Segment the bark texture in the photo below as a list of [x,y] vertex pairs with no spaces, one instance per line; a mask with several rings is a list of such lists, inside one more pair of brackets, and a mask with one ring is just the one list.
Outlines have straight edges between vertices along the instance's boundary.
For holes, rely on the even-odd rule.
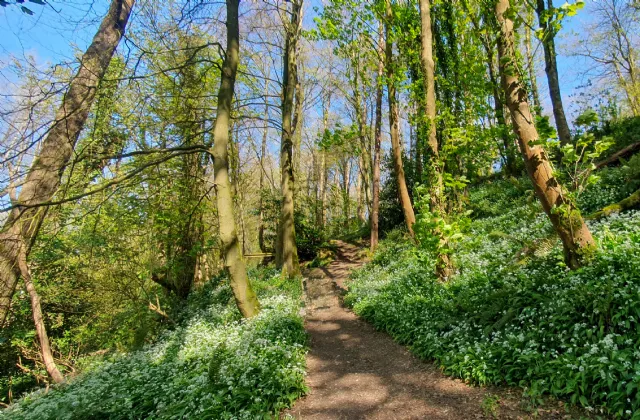
[[0,238],[0,325],[4,325],[15,289],[20,276],[19,259],[22,251],[27,257],[47,211],[46,203],[50,202],[60,185],[62,175],[72,155],[76,143],[86,121],[100,81],[106,72],[112,57],[123,35],[135,0],[112,0],[110,7],[90,45],[81,59],[80,68],[71,81],[70,85],[56,114],[55,121],[49,132],[42,142],[39,154],[35,158],[25,180],[21,185],[21,191],[14,208],[5,221]]
[[238,12],[239,0],[226,0],[227,14],[227,45],[226,54],[222,69],[218,101],[217,115],[214,130],[214,144],[213,151],[215,184],[218,213],[220,225],[219,234],[222,242],[225,267],[230,276],[230,282],[236,303],[240,311],[245,318],[250,318],[258,314],[260,307],[255,293],[252,288],[247,275],[245,264],[243,260],[237,235],[229,174],[229,154],[231,109],[239,60],[239,31]]
[[34,323],[39,344],[41,356],[47,372],[54,382],[59,383],[64,382],[64,377],[58,369],[55,363],[44,321],[40,297],[32,280],[30,271],[27,262],[26,255],[20,255],[19,268],[27,291],[29,295]]
[[[571,134],[564,110],[562,100],[557,67],[555,41],[555,33],[553,28],[549,28],[547,15],[549,11],[545,5],[545,0],[537,0],[536,9],[538,16],[540,27],[544,32],[544,36],[542,41],[545,59],[545,71],[547,75],[550,96],[552,103],[554,117],[558,133],[559,140],[562,145],[571,143]],[[550,3],[549,8],[553,7],[551,0],[546,0]]]
[[[443,180],[443,166],[440,159],[436,123],[435,64],[433,54],[433,38],[431,16],[430,11],[431,7],[430,0],[420,0],[421,32],[421,49],[420,53],[425,91],[425,99],[428,135],[427,142],[430,154],[429,162],[431,179],[429,183],[430,187],[430,201],[431,212],[437,217],[445,217],[446,213]],[[440,252],[437,257],[436,268],[436,273],[441,280],[451,277],[452,270],[450,258],[446,253]],[[446,248],[447,241],[439,230],[434,233],[439,236],[441,248]]]
[[507,105],[510,111],[514,129],[518,137],[520,147],[529,176],[534,186],[535,192],[552,223],[555,230],[562,240],[566,264],[573,269],[579,268],[587,261],[595,247],[593,238],[579,211],[566,196],[562,187],[553,175],[553,171],[546,153],[542,147],[534,144],[539,138],[529,106],[527,98],[527,93],[518,77],[516,72],[507,66],[515,66],[516,54],[514,41],[513,22],[504,15],[509,6],[509,0],[499,0],[496,5],[495,11],[500,30],[500,34],[498,38],[498,48],[500,59],[500,71],[505,92]]
[[285,26],[286,37],[285,44],[283,80],[282,125],[282,134],[280,156],[282,203],[276,250],[276,266],[281,269],[286,276],[293,277],[299,275],[300,271],[295,232],[294,179],[293,154],[293,122],[294,102],[296,86],[297,58],[297,47],[300,30],[301,18],[301,0],[293,0],[290,20]]
[[539,96],[535,67],[535,58],[533,54],[533,51],[531,35],[533,23],[533,11],[527,6],[526,23],[524,26],[525,46],[525,52],[531,88],[531,93],[533,101],[535,112],[539,113],[542,108]]
[[390,0],[385,1],[386,8],[385,31],[386,36],[385,57],[385,64],[387,76],[389,111],[389,121],[391,134],[392,150],[392,154],[399,198],[403,212],[407,228],[410,235],[414,237],[413,226],[415,223],[415,215],[407,187],[402,158],[402,146],[400,141],[399,124],[399,118],[397,96],[395,80],[395,66],[393,54],[393,42],[391,39],[391,22],[393,19],[393,12]]
[[[263,135],[261,144],[260,159],[260,173],[259,186],[260,190],[259,207],[259,235],[258,233],[259,247],[262,253],[266,253],[267,249],[265,241],[264,201],[264,197],[265,167],[265,159],[267,151],[267,143],[269,127],[268,126],[269,106],[268,99],[265,104],[265,118],[263,130]],[[268,98],[269,90],[269,84],[267,80],[265,83],[265,98]]]
[[383,90],[384,64],[383,58],[385,49],[384,44],[383,28],[381,24],[379,28],[378,51],[378,67],[375,112],[374,145],[373,156],[372,205],[370,214],[371,220],[371,233],[370,246],[372,252],[376,250],[379,242],[379,218],[380,196],[380,184],[381,172],[380,168],[382,135],[382,112]]
[[[317,228],[324,228],[326,217],[327,184],[327,158],[325,149],[322,146],[319,151],[320,161],[318,167],[318,181],[317,198],[316,221]],[[323,131],[322,136],[326,133],[329,127],[329,112],[331,104],[332,92],[329,90],[323,94],[322,102],[323,124]]]

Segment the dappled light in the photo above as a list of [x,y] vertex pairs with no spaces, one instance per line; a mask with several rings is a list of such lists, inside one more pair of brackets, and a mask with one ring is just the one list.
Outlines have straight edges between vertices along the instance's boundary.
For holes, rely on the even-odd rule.
[[22,419],[546,419],[593,418],[640,419],[640,5],[637,0],[374,0],[148,1],[131,0],[0,0],[0,417]]

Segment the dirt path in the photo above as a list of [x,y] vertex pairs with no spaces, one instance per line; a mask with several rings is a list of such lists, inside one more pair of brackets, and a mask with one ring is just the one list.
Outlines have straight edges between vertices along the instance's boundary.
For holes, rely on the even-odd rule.
[[[326,268],[315,269],[307,275],[306,288],[308,302],[306,327],[311,339],[311,348],[307,358],[309,395],[297,403],[287,414],[303,420],[314,419],[466,419],[489,418],[528,418],[528,414],[517,407],[518,403],[509,398],[493,397],[486,389],[470,387],[459,381],[446,377],[433,365],[422,362],[396,343],[386,334],[377,331],[371,326],[341,306],[338,292],[344,285],[350,271],[362,265],[359,247],[338,241],[338,258]],[[567,418],[556,413],[542,418]]]

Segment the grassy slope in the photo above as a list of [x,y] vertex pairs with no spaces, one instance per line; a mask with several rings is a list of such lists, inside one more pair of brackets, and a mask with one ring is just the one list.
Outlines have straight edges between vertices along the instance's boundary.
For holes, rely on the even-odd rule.
[[456,249],[455,258],[459,273],[449,284],[438,283],[433,276],[432,258],[393,238],[385,242],[370,264],[354,276],[347,299],[357,313],[391,334],[423,358],[437,360],[447,373],[479,384],[504,384],[523,387],[534,399],[542,394],[551,394],[591,409],[611,413],[621,417],[640,417],[640,255],[640,211],[612,217],[590,225],[599,243],[599,251],[592,265],[572,273],[564,267],[560,245],[551,234],[550,224],[533,198],[526,182],[511,181],[484,185],[473,192],[470,204],[477,216]]
[[300,292],[296,283],[282,280],[274,271],[260,279],[254,278],[254,284],[258,290],[263,309],[259,316],[249,321],[241,321],[228,287],[210,285],[191,297],[176,328],[165,333],[157,343],[137,352],[112,356],[108,360],[102,361],[67,384],[47,393],[39,391],[25,397],[0,415],[9,418],[68,419],[193,418],[206,419],[266,417],[289,405],[305,392],[304,375],[305,334],[299,312]]

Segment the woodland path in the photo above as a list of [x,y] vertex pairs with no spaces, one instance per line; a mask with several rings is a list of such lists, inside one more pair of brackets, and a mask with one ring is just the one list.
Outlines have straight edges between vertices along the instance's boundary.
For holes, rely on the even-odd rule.
[[[458,419],[503,418],[507,419],[530,418],[531,414],[519,408],[519,399],[502,390],[497,398],[488,389],[469,387],[461,381],[445,377],[435,365],[422,362],[402,346],[393,341],[387,334],[378,331],[341,305],[340,295],[350,271],[362,265],[361,248],[344,242],[338,242],[338,256],[328,267],[315,269],[305,275],[307,304],[306,327],[311,339],[311,347],[307,359],[309,394],[286,413],[300,420],[361,419]],[[558,410],[538,412],[538,418],[571,418]],[[498,401],[490,405],[487,401]]]

